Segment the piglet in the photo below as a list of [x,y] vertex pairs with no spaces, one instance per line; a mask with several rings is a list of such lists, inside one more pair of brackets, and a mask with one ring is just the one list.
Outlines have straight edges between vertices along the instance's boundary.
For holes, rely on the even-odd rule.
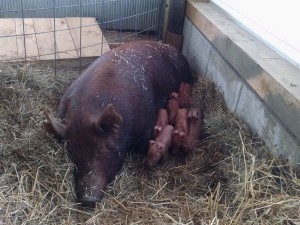
[[155,127],[154,125],[153,133],[152,135],[154,139],[158,136],[158,135],[163,129],[167,124],[168,126],[168,113],[166,109],[159,109],[157,115],[157,119]]
[[183,82],[182,82],[179,87],[178,94],[179,107],[182,108],[190,108],[191,104],[191,100],[192,96],[191,91],[191,85],[189,83]]
[[174,126],[175,122],[175,117],[176,119],[177,112],[179,108],[178,93],[174,92],[171,92],[169,96],[169,98],[167,106],[168,118],[169,124]]
[[188,112],[187,109],[183,108],[181,109],[179,109],[175,120],[175,128],[174,132],[172,136],[172,145],[171,150],[172,148],[172,153],[177,153],[181,150],[183,142],[186,140],[188,132],[188,127],[187,116]]
[[165,161],[167,158],[168,150],[171,145],[173,130],[174,132],[174,127],[170,125],[168,125],[164,127],[164,128],[158,135],[155,140],[150,140],[149,143],[149,148],[147,154],[146,161],[146,165],[149,167],[153,167],[155,164],[161,160]]
[[203,129],[204,123],[204,115],[202,109],[201,111],[198,109],[191,109],[189,112],[187,117],[189,129],[187,138],[184,142],[183,144],[183,148],[184,152],[189,152],[196,148],[197,146],[198,140],[199,140]]
[[169,95],[169,100],[170,98],[174,98],[178,99],[178,93],[176,92],[171,92]]

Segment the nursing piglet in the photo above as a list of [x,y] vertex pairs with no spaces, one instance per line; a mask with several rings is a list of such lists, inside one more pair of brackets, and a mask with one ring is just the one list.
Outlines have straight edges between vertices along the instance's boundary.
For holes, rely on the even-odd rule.
[[175,120],[175,128],[174,132],[172,136],[172,153],[177,153],[181,150],[183,142],[186,140],[188,131],[187,113],[187,109],[183,108],[184,109],[179,109]]
[[166,109],[161,108],[161,109],[158,110],[156,124],[154,127],[152,136],[154,140],[163,129],[167,124],[168,126],[168,114]]
[[183,144],[183,148],[184,152],[189,152],[196,148],[202,132],[204,124],[204,115],[202,109],[201,111],[198,109],[191,109],[189,112],[187,117],[189,129],[187,138],[186,139]]
[[191,104],[191,100],[192,96],[191,91],[191,85],[189,83],[183,82],[182,82],[179,87],[178,94],[179,107],[182,108],[190,108]]
[[168,125],[164,127],[164,128],[159,134],[155,140],[150,140],[149,143],[149,148],[147,154],[146,161],[146,165],[150,167],[152,167],[158,162],[161,160],[165,161],[167,159],[168,151],[169,147],[171,146],[172,136],[174,130],[174,126]]
[[170,96],[169,94],[169,99],[167,105],[168,118],[169,124],[174,126],[175,124],[175,120],[179,107],[178,94],[175,92],[171,92]]

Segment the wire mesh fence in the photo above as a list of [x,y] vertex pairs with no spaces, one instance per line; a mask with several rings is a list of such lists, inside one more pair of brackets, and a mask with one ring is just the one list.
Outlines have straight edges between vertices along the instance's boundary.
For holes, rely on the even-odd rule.
[[56,68],[56,62],[60,60],[77,59],[79,66],[83,66],[82,59],[97,57],[108,51],[110,47],[134,40],[145,39],[158,39],[162,32],[162,24],[164,12],[164,0],[57,0],[0,0],[0,47],[0,62],[23,61],[32,61],[53,60]]

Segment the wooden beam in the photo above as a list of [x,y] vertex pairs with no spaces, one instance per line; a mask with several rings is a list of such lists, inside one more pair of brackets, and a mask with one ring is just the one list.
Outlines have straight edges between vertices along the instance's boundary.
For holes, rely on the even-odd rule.
[[185,12],[186,0],[172,0],[170,3],[169,15],[168,22],[168,26],[166,36],[166,43],[168,43],[174,46],[178,49],[180,50],[182,45],[182,41],[183,39],[182,35],[184,20],[185,16]]

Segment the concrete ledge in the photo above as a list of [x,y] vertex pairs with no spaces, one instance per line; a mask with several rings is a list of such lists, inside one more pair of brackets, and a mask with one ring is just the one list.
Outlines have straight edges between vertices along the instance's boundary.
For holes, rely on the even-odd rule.
[[217,84],[224,93],[225,100],[231,110],[236,112],[240,117],[274,149],[280,153],[300,162],[300,71],[270,48],[250,34],[234,22],[212,4],[196,1],[189,0],[187,4],[185,25],[184,26],[184,41],[182,50],[190,62],[192,70],[199,73],[209,75]]

